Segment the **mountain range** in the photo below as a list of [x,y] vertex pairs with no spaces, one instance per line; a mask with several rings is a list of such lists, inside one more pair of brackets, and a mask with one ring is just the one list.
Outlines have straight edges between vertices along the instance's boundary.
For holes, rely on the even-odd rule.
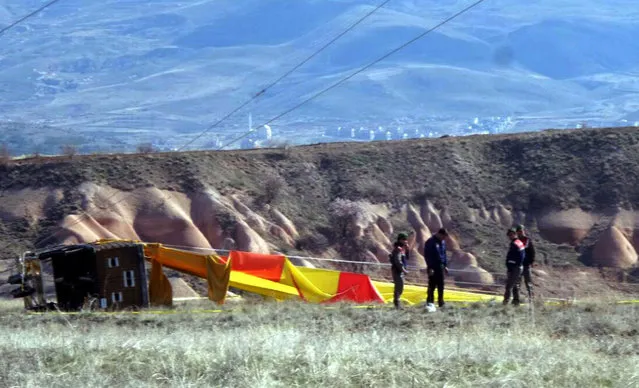
[[[162,139],[178,146],[243,103],[380,4],[357,0],[208,0],[100,1],[64,0],[0,36],[0,140],[25,153],[30,146],[49,147],[38,138],[59,138],[52,147],[68,141],[79,146],[101,143],[103,150]],[[639,121],[639,39],[639,6],[631,0],[541,0],[522,2],[488,0],[324,95],[270,124],[278,135],[293,142],[313,142],[321,133],[304,133],[325,126],[428,126],[442,133],[463,133],[465,125],[476,117],[509,116],[517,123],[512,130],[570,127],[575,121],[593,123]],[[191,148],[207,148],[215,138],[230,139],[245,129],[249,112],[256,125],[267,121],[444,20],[473,2],[456,0],[393,0],[277,85],[192,144]],[[1,0],[0,5],[0,27],[44,4],[34,0]],[[6,125],[42,128],[23,140],[10,139]]]

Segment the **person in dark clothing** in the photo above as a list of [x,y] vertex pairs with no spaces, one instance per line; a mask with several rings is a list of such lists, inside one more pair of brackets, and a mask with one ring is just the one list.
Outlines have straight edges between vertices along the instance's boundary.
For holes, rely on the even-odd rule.
[[529,302],[532,302],[534,294],[533,293],[533,285],[531,273],[531,269],[534,265],[535,259],[535,249],[532,241],[527,234],[525,229],[523,225],[519,225],[517,228],[517,232],[518,238],[524,245],[525,249],[525,258],[523,264],[523,269],[522,273],[525,285],[527,290]]
[[507,275],[506,286],[503,303],[505,306],[509,303],[512,292],[513,299],[512,303],[519,306],[520,302],[519,289],[521,280],[523,263],[525,259],[525,246],[517,237],[516,228],[508,229],[507,235],[511,241],[506,259]]
[[398,236],[397,240],[394,244],[393,250],[390,255],[391,267],[391,271],[394,284],[394,298],[393,300],[395,308],[400,308],[400,300],[404,287],[404,277],[407,272],[406,269],[408,254],[408,243],[407,245],[408,236],[401,232]]
[[449,235],[446,229],[442,228],[427,240],[424,247],[424,256],[426,260],[428,275],[428,285],[427,304],[434,304],[434,289],[438,288],[438,304],[441,308],[445,305],[444,298],[444,273],[448,274],[446,248],[445,238]]

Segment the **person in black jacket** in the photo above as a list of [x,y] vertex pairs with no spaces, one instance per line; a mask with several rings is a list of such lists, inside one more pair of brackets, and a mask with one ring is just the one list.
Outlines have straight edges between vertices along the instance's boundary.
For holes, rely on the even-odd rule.
[[434,235],[427,240],[424,247],[424,256],[426,261],[428,274],[428,285],[427,304],[434,304],[434,289],[438,288],[438,303],[439,307],[445,306],[444,297],[444,273],[448,274],[446,248],[445,238],[449,235],[446,229],[442,228]]
[[534,265],[535,259],[535,249],[532,241],[527,234],[525,229],[523,225],[517,226],[517,231],[518,239],[524,244],[525,250],[525,259],[523,263],[523,272],[522,272],[525,285],[527,290],[529,302],[533,301],[533,285],[531,273],[531,269]]
[[507,273],[506,288],[504,296],[503,304],[506,305],[509,303],[512,292],[513,299],[512,303],[516,306],[520,304],[519,291],[522,273],[522,268],[525,257],[525,246],[517,237],[516,228],[508,229],[507,235],[511,241],[506,260]]
[[406,269],[408,253],[408,243],[407,245],[408,236],[403,233],[399,233],[397,240],[394,244],[393,250],[390,255],[391,271],[394,284],[394,298],[393,300],[395,308],[400,308],[400,300],[404,287],[404,277],[407,272]]

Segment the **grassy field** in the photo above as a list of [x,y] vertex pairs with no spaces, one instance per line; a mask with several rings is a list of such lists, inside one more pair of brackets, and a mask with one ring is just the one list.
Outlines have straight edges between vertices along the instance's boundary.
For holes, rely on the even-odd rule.
[[450,309],[429,314],[420,309],[397,311],[389,309],[357,309],[347,306],[326,307],[294,303],[271,303],[229,307],[233,312],[199,313],[183,307],[175,314],[137,314],[25,315],[18,305],[3,302],[0,317],[0,386],[91,387],[95,386],[256,387],[332,386],[409,387],[439,386],[576,387],[602,386],[619,387],[639,386],[639,307],[635,305],[617,306],[606,304],[571,307],[540,307],[536,309],[481,305]]

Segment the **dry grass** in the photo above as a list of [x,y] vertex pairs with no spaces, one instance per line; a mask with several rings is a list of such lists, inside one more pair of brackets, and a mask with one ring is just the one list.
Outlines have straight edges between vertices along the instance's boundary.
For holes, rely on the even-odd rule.
[[270,303],[235,308],[233,312],[200,314],[184,309],[180,314],[98,315],[61,316],[56,314],[27,316],[6,305],[0,319],[0,386],[203,386],[263,387],[320,386],[360,386],[397,387],[448,386],[568,387],[611,386],[626,387],[639,385],[639,334],[637,324],[639,309],[634,306],[591,305],[584,307],[546,308],[535,311],[481,305],[427,314],[421,310],[359,309],[341,305],[329,310],[321,306],[292,303]]

